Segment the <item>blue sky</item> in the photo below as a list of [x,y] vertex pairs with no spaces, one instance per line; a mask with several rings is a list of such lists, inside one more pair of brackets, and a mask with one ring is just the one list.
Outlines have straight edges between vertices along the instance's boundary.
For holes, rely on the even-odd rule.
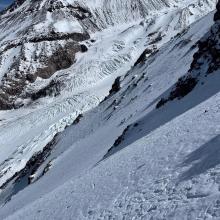
[[6,7],[12,3],[14,1],[12,0],[0,0],[0,10],[4,9]]

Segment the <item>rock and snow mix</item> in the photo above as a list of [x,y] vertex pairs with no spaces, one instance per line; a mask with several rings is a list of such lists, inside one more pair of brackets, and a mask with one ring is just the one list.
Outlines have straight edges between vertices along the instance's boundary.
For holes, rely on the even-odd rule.
[[219,39],[219,12],[213,13],[216,0],[174,0],[143,0],[137,1],[109,0],[75,1],[69,0],[49,1],[17,0],[10,8],[1,13],[0,27],[1,31],[0,42],[0,97],[1,109],[8,109],[0,112],[0,219],[170,219],[220,219],[220,186],[219,155],[220,134]]

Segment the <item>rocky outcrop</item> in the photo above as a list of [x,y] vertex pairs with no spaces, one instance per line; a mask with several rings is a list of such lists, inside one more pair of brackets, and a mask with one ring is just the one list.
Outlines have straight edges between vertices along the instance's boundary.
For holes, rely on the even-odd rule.
[[[3,184],[0,186],[0,190],[5,190],[6,192],[9,187],[13,188],[14,189],[10,191],[12,192],[6,196],[6,198],[3,197],[5,196],[6,195],[2,195],[1,199],[3,198],[7,202],[11,199],[11,197],[29,185],[36,181],[40,178],[47,172],[49,171],[50,167],[50,163],[46,162],[47,159],[50,155],[53,149],[57,142],[58,137],[59,135],[57,134],[43,149],[41,152],[39,152],[32,156],[23,169],[15,174]],[[0,173],[0,176],[5,174]],[[2,201],[0,200],[0,205]],[[41,170],[39,169],[42,168]]]
[[159,108],[168,102],[176,99],[180,99],[187,95],[196,87],[198,83],[202,81],[202,79],[215,72],[220,69],[220,0],[217,4],[217,10],[214,17],[215,24],[211,28],[209,32],[198,42],[198,52],[195,53],[193,57],[193,61],[190,68],[189,72],[184,76],[178,80],[178,81],[171,90],[167,98],[161,98],[161,99],[156,106],[156,108]]
[[214,21],[216,21],[220,20],[220,1],[218,1],[216,8],[217,10],[214,16]]
[[121,88],[121,77],[117,77],[114,82],[110,91],[109,90],[109,94],[110,96],[114,94],[120,90]]
[[[0,86],[0,109],[8,109],[20,107],[20,104],[17,104],[16,101],[19,97],[26,98],[30,96],[35,100],[38,98],[40,98],[53,93],[51,92],[54,88],[59,88],[59,86],[51,82],[47,87],[41,90],[35,94],[28,94],[24,92],[25,87],[30,83],[32,83],[39,77],[45,79],[50,78],[56,71],[68,68],[75,62],[75,54],[78,52],[86,52],[85,46],[81,45],[75,41],[71,41],[67,42],[64,42],[64,46],[57,44],[52,54],[45,56],[35,54],[34,60],[40,65],[36,68],[31,68],[29,65],[32,63],[27,62],[27,58],[24,52],[25,44],[21,46],[21,50],[19,58],[14,61],[11,68],[8,73],[6,73],[2,79],[2,82]],[[56,41],[53,41],[52,44],[56,44]],[[37,47],[36,43],[32,44]],[[21,69],[22,64],[25,66]],[[88,37],[84,35],[85,39]],[[56,94],[59,92],[57,90]]]
[[153,50],[151,49],[147,49],[149,48],[145,49],[144,51],[135,63],[134,66],[136,66],[141,63],[144,63],[145,59],[146,61],[147,56],[148,56],[153,53]]

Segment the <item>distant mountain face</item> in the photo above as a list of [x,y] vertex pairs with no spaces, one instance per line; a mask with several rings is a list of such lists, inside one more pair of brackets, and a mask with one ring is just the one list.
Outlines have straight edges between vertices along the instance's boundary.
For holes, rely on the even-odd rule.
[[[215,0],[203,1],[199,1],[188,5],[184,9],[184,3],[181,1],[165,0],[159,0],[149,1],[145,0],[125,1],[118,0],[102,1],[90,1],[86,0],[80,1],[58,0],[60,1],[16,0],[7,10],[3,11],[1,15],[0,28],[1,32],[0,37],[0,78],[1,82],[0,89],[0,109],[8,109],[17,108],[25,104],[23,100],[35,100],[43,96],[58,94],[62,83],[57,83],[51,82],[47,87],[40,91],[30,91],[26,88],[31,84],[35,82],[37,78],[48,79],[57,71],[68,68],[76,62],[75,53],[83,53],[87,51],[87,46],[82,42],[91,39],[91,34],[112,26],[122,25],[143,20],[148,17],[152,19],[153,25],[153,19],[159,11],[168,10],[174,10],[183,7],[182,11],[176,10],[176,25],[173,29],[177,31],[186,27],[192,21],[198,18],[209,10],[213,8]],[[200,11],[197,11],[198,7],[202,7]],[[157,39],[161,39],[159,35]]]

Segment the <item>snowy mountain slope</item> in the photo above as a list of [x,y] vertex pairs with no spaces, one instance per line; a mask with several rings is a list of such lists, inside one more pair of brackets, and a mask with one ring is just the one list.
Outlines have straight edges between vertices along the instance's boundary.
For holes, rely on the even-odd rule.
[[[209,148],[213,148],[212,152],[216,152],[219,132],[219,92],[217,95],[211,98],[206,102],[155,131],[150,135],[139,140],[131,145],[124,151],[112,157],[95,168],[91,170],[88,174],[76,180],[69,181],[65,184],[14,214],[6,219],[43,219],[47,218],[58,219],[137,219],[189,219],[204,218],[219,219],[219,166],[212,169],[218,163],[209,165],[202,166],[207,160],[219,160],[215,153],[209,153]],[[183,182],[179,182],[179,175],[184,173],[190,176],[190,180]],[[209,170],[206,174],[202,174],[198,177],[194,177],[201,166],[203,171]],[[194,172],[182,166],[183,158],[190,158],[185,160],[185,165],[194,167]],[[193,160],[201,159],[198,165],[192,166]],[[208,107],[212,107],[208,114],[203,114]],[[204,125],[209,131],[208,133],[203,129]],[[217,123],[207,123],[211,120]],[[29,189],[30,195],[34,192]],[[198,138],[198,133],[200,134],[202,138]],[[192,152],[196,149],[202,147],[196,151]]]
[[[73,54],[75,57],[74,64],[66,69],[57,71],[47,79],[39,77],[34,81],[28,82],[20,97],[14,96],[20,104],[25,104],[24,108],[8,111],[0,111],[1,120],[0,141],[3,150],[0,156],[0,185],[5,187],[18,178],[20,174],[34,157],[42,151],[52,141],[56,135],[74,122],[78,115],[98,105],[108,93],[116,77],[126,74],[129,69],[131,69],[143,52],[147,52],[149,56],[157,50],[178,33],[186,29],[189,24],[201,17],[213,8],[215,1],[205,1],[201,6],[201,1],[192,1],[170,2],[165,8],[163,3],[159,6],[150,7],[151,1],[145,1],[148,7],[148,10],[144,18],[140,16],[130,18],[126,20],[117,19],[117,22],[102,24],[92,17],[90,19],[100,25],[97,29],[92,28],[88,31],[87,26],[84,26],[87,18],[83,19],[82,27],[86,27],[86,31],[79,34],[86,37],[89,33],[91,39],[80,42],[74,40],[73,43],[82,49],[79,44],[87,45],[88,51]],[[32,5],[32,1],[26,1],[11,12],[7,11],[2,15],[4,19],[8,19],[16,22],[13,18],[19,15],[26,26],[18,33],[11,36],[16,42],[24,41],[24,48],[28,48],[27,53],[40,53],[39,57],[46,56],[53,51],[57,51],[57,45],[65,46],[71,44],[72,39],[65,39],[70,33],[58,33],[59,31],[54,29],[54,23],[62,17],[66,18],[70,16],[67,12],[71,14],[69,22],[72,23],[72,16],[78,17],[77,13],[81,12],[85,13],[89,10],[81,10],[87,6],[94,15],[99,15],[93,7],[102,7],[108,7],[102,11],[116,10],[115,4],[122,4],[122,1],[114,1],[110,4],[99,4],[98,0],[95,4],[90,4],[85,1],[83,5],[73,6],[76,12],[68,11],[73,3],[64,1],[62,3],[57,2],[52,4],[47,1],[37,1]],[[186,73],[188,66],[185,70],[179,74],[175,75],[169,85],[161,85],[162,92],[174,83],[177,78]],[[201,31],[197,30],[199,34],[191,41],[195,43],[206,31],[202,27]],[[44,40],[41,42],[27,42],[23,39],[33,39],[33,36]],[[21,10],[27,11],[31,16],[35,14],[34,20],[18,12]],[[48,25],[47,15],[52,13],[54,21]],[[43,39],[42,34],[49,36],[56,37],[55,39]],[[3,22],[13,28],[17,23]],[[32,57],[27,63],[32,69],[33,63]],[[156,99],[160,94],[158,89],[154,89]],[[33,30],[33,23],[41,27]],[[19,50],[19,46],[16,48],[11,48],[12,52]],[[25,20],[32,20],[32,24],[26,23]],[[18,55],[18,59],[23,63],[23,59]],[[19,68],[24,68],[24,65],[19,64]],[[7,45],[5,37],[2,42]],[[118,132],[114,133],[117,139]],[[34,60],[34,66],[38,61]],[[13,30],[7,27],[6,30]],[[33,6],[34,11],[30,10]],[[108,12],[112,16],[112,12]],[[48,33],[52,30],[52,34]]]
[[[218,147],[219,125],[219,90],[218,86],[219,78],[218,72],[206,78],[204,85],[200,84],[190,93],[180,100],[174,100],[156,110],[156,106],[161,97],[168,93],[178,79],[187,73],[193,59],[193,54],[197,51],[196,43],[209,29],[212,24],[213,13],[194,24],[184,33],[178,35],[146,60],[141,59],[126,75],[120,78],[120,85],[114,87],[120,87],[119,91],[111,95],[95,109],[77,118],[72,125],[61,134],[57,136],[50,154],[31,175],[31,181],[37,181],[28,187],[26,182],[28,177],[18,174],[18,179],[13,179],[5,189],[6,197],[17,192],[9,202],[0,208],[0,215],[2,219],[44,219],[50,218],[55,219],[186,219],[207,218],[218,219],[219,213]],[[14,169],[21,164],[18,156],[13,162],[9,160],[8,165]],[[25,160],[25,154],[21,154],[20,159]],[[8,178],[7,172],[3,178]]]
[[[34,1],[19,1],[16,7],[13,5],[1,15],[1,20],[0,27],[1,33],[0,38],[1,52],[0,50],[1,62],[1,70],[0,74],[1,82],[1,92],[0,94],[1,108],[6,109],[17,108],[25,104],[24,99],[28,98],[37,99],[39,95],[33,95],[26,91],[26,86],[36,81],[37,77],[44,79],[50,78],[56,71],[70,67],[76,60],[74,55],[78,52],[85,52],[87,49],[82,41],[90,39],[90,34],[107,28],[113,26],[121,26],[125,24],[129,24],[138,23],[143,20],[147,19],[148,25],[154,26],[152,31],[157,31],[157,36],[153,37],[158,40],[169,32],[173,37],[172,28],[176,33],[187,27],[191,23],[199,18],[214,8],[215,0],[203,1],[194,0],[188,1],[163,1],[159,0],[149,1],[144,0],[140,1],[94,1]],[[64,52],[68,47],[68,53]],[[59,88],[59,83],[55,89]],[[52,86],[52,94],[54,89]]]

